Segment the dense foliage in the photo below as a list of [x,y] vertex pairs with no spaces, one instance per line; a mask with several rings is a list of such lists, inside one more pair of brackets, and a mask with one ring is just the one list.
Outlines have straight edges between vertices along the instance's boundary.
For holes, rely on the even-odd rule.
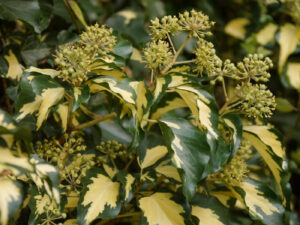
[[[183,12],[180,5],[159,1],[117,1],[113,3],[103,1],[13,0],[0,0],[0,37],[2,42],[0,55],[1,91],[0,130],[0,224],[9,224],[163,224],[254,224],[299,224],[290,182],[291,173],[299,174],[299,151],[288,147],[295,142],[298,146],[297,131],[300,114],[300,103],[296,106],[294,94],[300,91],[299,74],[299,30],[300,1],[245,1],[231,0],[231,5],[222,1],[191,1],[191,8]],[[222,15],[217,9],[223,7],[225,12],[229,12],[231,7],[245,7],[246,17],[230,13]],[[290,126],[285,124],[285,118],[295,117]],[[165,9],[180,12],[166,15]],[[288,158],[285,149],[285,143],[288,148]]]

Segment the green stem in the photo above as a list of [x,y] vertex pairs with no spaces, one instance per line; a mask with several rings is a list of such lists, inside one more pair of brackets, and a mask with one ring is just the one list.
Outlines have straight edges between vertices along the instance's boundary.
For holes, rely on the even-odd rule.
[[191,38],[191,36],[189,33],[186,38],[176,53],[173,58],[172,62],[170,63],[169,64],[167,67],[165,67],[161,74],[163,75],[163,74],[167,73],[170,68],[175,64],[178,57],[183,50],[186,45]]
[[92,126],[99,123],[100,122],[116,117],[117,117],[117,115],[114,111],[113,113],[108,114],[104,116],[100,116],[96,119],[93,120],[79,125],[73,128],[72,130],[78,130]]
[[171,38],[168,32],[167,35],[167,36],[172,49],[174,54],[176,54],[176,51]]
[[224,93],[225,99],[227,101],[228,101],[228,97],[225,84],[224,77],[222,80],[222,85]]
[[72,111],[73,105],[73,96],[69,95],[66,95],[66,96],[68,103],[68,117],[67,126],[67,130],[72,130],[73,125],[72,122],[73,115]]

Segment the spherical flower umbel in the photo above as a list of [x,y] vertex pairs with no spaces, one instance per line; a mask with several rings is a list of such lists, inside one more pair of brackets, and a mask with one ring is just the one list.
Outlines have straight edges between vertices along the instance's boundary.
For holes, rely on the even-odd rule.
[[168,42],[160,40],[158,41],[154,41],[150,42],[146,48],[144,50],[144,55],[147,65],[149,68],[154,70],[159,68],[160,70],[162,66],[165,66],[169,64],[172,60],[173,55],[171,51],[170,52],[170,47],[168,43]]
[[194,10],[189,11],[191,12],[185,12],[181,14],[179,14],[179,23],[182,27],[183,30],[189,31],[191,32],[193,37],[197,37],[202,38],[206,36],[204,35],[212,35],[212,34],[209,30],[214,24],[214,22],[210,21],[209,22],[209,17],[201,12],[198,12]]
[[112,35],[112,29],[110,28],[105,27],[104,25],[100,26],[97,24],[93,25],[95,26],[88,26],[86,31],[81,34],[79,43],[83,45],[85,50],[94,57],[94,54],[98,54],[102,56],[104,56],[113,51],[113,49],[116,43],[116,37]]
[[243,112],[249,117],[255,118],[270,117],[271,117],[273,109],[274,111],[275,109],[276,104],[275,102],[275,98],[273,94],[269,91],[265,85],[261,84],[256,84],[254,85],[250,83],[245,84],[247,85],[238,85],[236,89],[236,94],[240,97],[241,101],[241,105],[240,107],[242,111]]
[[165,16],[161,19],[156,18],[153,20],[151,20],[150,31],[151,36],[156,40],[162,39],[166,39],[168,34],[172,34],[176,32],[181,30],[181,28],[178,22],[178,18],[175,16]]

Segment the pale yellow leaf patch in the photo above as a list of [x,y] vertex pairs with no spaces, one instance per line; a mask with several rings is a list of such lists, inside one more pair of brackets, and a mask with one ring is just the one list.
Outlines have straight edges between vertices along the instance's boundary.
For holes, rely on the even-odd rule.
[[109,178],[101,174],[98,174],[97,177],[90,178],[93,182],[87,186],[88,190],[85,195],[82,202],[83,206],[85,206],[89,205],[89,207],[84,219],[85,219],[86,223],[89,224],[105,209],[105,205],[109,206],[113,208],[117,206],[117,202],[118,200],[120,183],[118,182],[114,182]]
[[135,179],[131,174],[128,174],[126,177],[125,193],[125,199],[126,201],[129,197],[129,195],[132,190],[132,184],[134,183]]
[[74,89],[74,93],[75,101],[78,101],[79,96],[83,93],[82,92],[80,88],[79,87],[75,87]]
[[85,20],[82,12],[80,8],[76,2],[77,1],[69,0],[68,2],[71,8],[78,19],[82,24],[83,26],[87,27],[87,24]]
[[37,129],[39,129],[45,119],[47,119],[48,115],[50,111],[50,107],[51,107],[57,103],[63,97],[65,93],[64,88],[51,88],[43,90],[42,96],[41,94],[43,100],[40,106],[39,111],[37,115],[38,116],[37,121]]
[[21,114],[17,117],[17,120],[19,120],[23,119],[26,115],[31,114],[38,110],[39,109],[41,104],[43,100],[42,96],[38,95],[36,95],[34,101],[23,105],[23,106],[20,110]]
[[[0,136],[2,138],[3,138],[9,148],[11,147],[14,141],[14,135],[12,134],[3,134],[1,135]],[[9,130],[16,128],[14,127],[16,126],[12,123],[8,123],[4,121],[5,117],[4,114],[0,114],[0,125],[8,129]]]
[[49,77],[54,78],[60,74],[60,72],[56,70],[52,69],[42,69],[31,66],[30,68],[25,70],[27,72],[35,72],[46,75],[51,76]]
[[17,57],[16,57],[12,51],[13,50],[9,50],[8,55],[5,55],[4,57],[7,61],[9,65],[8,71],[6,75],[6,77],[13,79],[20,80],[21,76],[22,76],[23,70],[21,64],[19,64]]
[[179,182],[183,182],[182,181],[178,171],[174,166],[168,165],[159,165],[159,166],[155,168],[156,172],[157,172],[164,175],[165,176],[169,178],[173,178],[175,180]]
[[184,225],[184,218],[179,214],[184,213],[184,211],[183,207],[172,200],[171,201],[172,194],[168,193],[155,193],[148,197],[141,198],[139,201],[140,208],[141,208],[147,220],[149,225]]
[[131,10],[122,10],[124,11],[120,11],[115,15],[119,15],[125,18],[125,24],[129,24],[131,21],[132,20],[136,18],[137,18],[137,13]]
[[214,213],[214,211],[208,208],[204,208],[199,206],[192,206],[192,215],[196,216],[199,220],[199,225],[224,225],[224,223],[223,223],[219,220],[219,216]]
[[136,101],[137,113],[137,117],[138,121],[141,121],[143,118],[144,113],[144,109],[146,109],[148,101],[147,102],[146,93],[146,89],[145,85],[143,81],[139,81],[137,86],[135,90],[136,92]]
[[68,114],[68,106],[65,104],[61,104],[58,106],[57,113],[58,113],[61,120],[61,122],[64,132],[67,128]]
[[66,220],[63,224],[64,225],[78,225],[77,219],[70,219]]
[[259,44],[264,45],[275,40],[275,33],[277,30],[278,26],[276,24],[270,23],[269,23],[259,31],[256,35],[256,39]]
[[289,80],[289,82],[291,85],[293,87],[299,91],[300,91],[300,63],[288,63],[287,67],[287,71],[286,73]]
[[108,164],[103,164],[103,167],[105,171],[109,176],[111,179],[117,174],[118,170],[115,168],[113,168],[107,165]]
[[246,31],[245,27],[249,24],[250,24],[250,21],[246,18],[237,18],[232,20],[226,25],[225,29],[225,33],[234,37],[238,39],[243,40],[245,37]]
[[120,71],[121,70],[107,68],[107,70],[103,69],[92,70],[92,73],[99,74],[97,75],[111,76],[115,78],[120,82],[126,75],[124,72]]
[[22,190],[20,186],[15,182],[7,178],[1,177],[0,180],[0,224],[5,225],[7,225],[9,220],[9,204],[14,201],[22,201]]
[[[246,181],[245,181],[239,185],[240,189],[241,187],[245,193],[244,200],[244,201],[246,205],[249,209],[250,214],[255,215],[263,219],[265,215],[271,215],[274,213],[280,213],[280,210],[267,199],[263,197],[264,193],[258,190],[255,185],[252,184]],[[234,189],[230,187],[230,188],[232,192],[235,196],[238,199],[242,202],[243,202],[242,197],[239,193],[237,193]]]
[[150,149],[147,149],[146,154],[143,161],[140,166],[141,166],[142,169],[146,168],[153,165],[160,159],[164,157],[168,152],[166,146],[164,146],[160,145]]
[[300,41],[300,26],[296,26],[292,24],[288,23],[281,27],[280,28],[280,32],[278,42],[280,46],[279,61],[279,65],[278,70],[279,68],[279,73],[281,73],[282,69],[286,62],[290,54],[294,52],[296,49],[297,45]]
[[172,78],[171,82],[169,83],[168,88],[172,88],[182,85],[186,83],[187,78],[183,77],[184,76],[179,76],[173,75]]
[[68,195],[67,200],[67,204],[64,206],[67,208],[76,208],[78,204],[79,198],[78,194],[75,191],[71,191]]
[[[224,119],[224,121],[227,125],[228,126],[232,129],[234,134],[238,132],[237,131],[236,126],[231,122],[232,121],[228,119]],[[236,143],[237,139],[236,141],[236,135],[233,135],[233,143]]]
[[144,61],[143,62],[143,57],[141,53],[138,49],[134,48],[133,47],[133,51],[130,59],[133,60],[143,63]]
[[230,191],[219,191],[217,192],[210,192],[211,195],[215,197],[225,206],[229,208],[230,206],[231,205],[227,202],[232,198],[236,198],[235,197]]

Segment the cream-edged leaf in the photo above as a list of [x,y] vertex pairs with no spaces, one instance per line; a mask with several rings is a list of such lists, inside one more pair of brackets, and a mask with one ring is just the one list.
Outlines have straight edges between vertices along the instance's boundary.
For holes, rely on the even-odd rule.
[[225,33],[234,37],[238,39],[244,40],[246,32],[245,26],[246,26],[251,23],[250,22],[247,18],[235,18],[228,23],[225,28]]
[[87,27],[87,24],[85,20],[82,12],[79,6],[76,1],[70,0],[68,2],[71,8],[78,19],[82,24],[85,27]]
[[42,96],[38,95],[36,95],[35,98],[36,99],[32,102],[24,104],[20,110],[20,114],[21,113],[17,118],[17,120],[21,120],[22,119],[29,114],[33,114],[35,111],[39,110],[40,106],[41,105],[43,100]]
[[144,215],[149,225],[184,225],[184,219],[182,215],[184,211],[183,207],[177,203],[175,201],[171,200],[172,194],[168,193],[161,193],[157,192],[157,193],[151,195],[147,197],[144,197],[139,200],[139,206],[143,212]]
[[68,115],[68,106],[66,104],[62,103],[63,104],[59,104],[58,109],[56,111],[58,114],[61,120],[61,124],[64,131],[66,131],[67,127]]
[[60,73],[59,71],[52,69],[42,69],[35,67],[32,66],[30,67],[24,71],[27,72],[34,72],[50,76],[52,78],[53,78],[59,75]]
[[19,63],[17,58],[12,51],[13,50],[9,50],[8,55],[5,55],[4,57],[7,61],[9,65],[7,74],[6,75],[7,78],[10,78],[16,80],[20,80],[21,77],[23,72],[22,66]]
[[113,177],[117,174],[118,170],[118,169],[110,167],[109,165],[105,164],[104,163],[103,167],[108,176],[112,179],[113,179]]
[[[275,129],[271,128],[267,126],[251,125],[253,126],[244,126],[243,130],[244,130],[243,136],[251,142],[251,143],[260,154],[270,169],[275,178],[275,179],[279,186],[284,199],[284,189],[285,185],[283,183],[283,178],[285,177],[286,169],[285,161],[284,160],[285,156],[285,152],[283,148],[282,142],[280,138]],[[284,203],[285,205],[285,198]]]
[[[11,130],[16,128],[16,127],[12,120],[8,118],[10,118],[10,117],[6,111],[0,110],[0,127],[2,127],[6,129],[7,130]],[[9,148],[13,145],[14,141],[14,136],[15,135],[7,133],[9,134],[2,134],[1,133],[0,138],[4,139],[4,140]]]
[[22,185],[20,182],[11,180],[11,179],[3,177],[0,177],[0,224],[5,225],[7,225],[10,219],[12,219],[14,215],[21,206],[21,205],[23,201],[23,196]]
[[279,225],[283,224],[283,220],[282,216],[284,209],[282,205],[278,203],[276,199],[276,195],[270,190],[266,184],[257,182],[258,181],[248,179],[243,182],[238,186],[230,187],[233,194],[238,200],[245,204],[249,212],[252,217],[261,221],[265,224]]
[[294,88],[299,91],[300,91],[300,63],[288,63],[287,65],[287,69],[286,74],[289,81],[289,84]]
[[171,165],[166,165],[160,164],[162,165],[157,166],[155,169],[156,172],[161,174],[167,177],[168,178],[174,179],[175,180],[181,183],[182,181],[182,180],[178,171],[178,169]]
[[300,41],[300,26],[296,26],[292,24],[288,23],[281,27],[280,26],[280,31],[278,41],[280,48],[278,68],[280,74],[281,74],[283,66],[284,66],[290,54],[292,54],[296,49],[297,45]]
[[135,179],[131,174],[127,174],[125,177],[126,182],[125,187],[125,202],[129,202],[131,200],[132,196],[133,185],[135,181]]
[[159,160],[163,158],[168,152],[167,148],[166,146],[158,145],[160,146],[156,146],[150,149],[148,149],[146,150],[146,154],[142,161],[140,166],[142,170],[143,169],[153,165]]
[[92,171],[92,176],[88,175],[86,181],[84,185],[85,188],[81,196],[78,208],[78,221],[80,225],[85,225],[89,224],[98,217],[105,218],[113,218],[119,213],[120,209],[119,193],[120,183],[112,181],[110,178],[100,173]]
[[265,45],[270,42],[274,42],[275,38],[275,33],[277,30],[278,26],[276,24],[270,23],[269,23],[260,30],[256,35],[256,39],[259,44],[264,45]]

